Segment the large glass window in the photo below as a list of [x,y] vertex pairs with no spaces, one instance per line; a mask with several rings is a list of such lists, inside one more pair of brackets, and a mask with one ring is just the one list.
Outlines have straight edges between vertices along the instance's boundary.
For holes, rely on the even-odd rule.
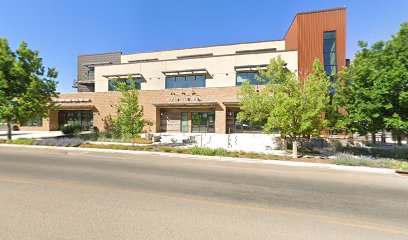
[[324,47],[323,45],[324,61],[324,68],[327,75],[330,76],[333,74],[337,73],[337,68],[336,47],[336,31],[331,31],[329,32],[324,32],[323,35],[323,41]]
[[213,112],[192,112],[192,132],[195,133],[214,133],[215,131],[215,113]]
[[39,127],[42,127],[43,125],[43,118],[39,116],[35,116],[37,117],[34,117],[25,122],[22,123],[22,126]]
[[[108,91],[118,91],[115,89],[117,89],[115,82],[116,81],[110,80],[108,80]],[[137,89],[140,90],[141,88],[141,79],[137,79],[139,78],[133,80],[135,84]],[[127,82],[125,83],[129,86],[131,86],[131,80],[128,79],[124,80],[126,79],[117,80],[120,82]]]
[[89,110],[60,110],[58,113],[58,120],[59,128],[67,124],[78,124],[82,125],[84,130],[88,130],[92,128],[93,126],[93,111]]
[[184,76],[170,77],[166,77],[165,87],[166,89],[179,88],[194,88],[205,87],[206,85],[206,79],[205,75],[192,75],[188,76]]
[[249,83],[252,85],[264,85],[268,82],[265,78],[265,81],[258,81],[255,76],[259,76],[259,74],[256,70],[256,72],[237,72],[236,75],[236,86],[241,86],[243,82],[247,80],[251,82]]
[[227,128],[227,133],[262,133],[262,126],[265,124],[255,124],[245,121],[242,122],[237,119],[237,116],[240,110],[232,108],[227,110],[226,124]]

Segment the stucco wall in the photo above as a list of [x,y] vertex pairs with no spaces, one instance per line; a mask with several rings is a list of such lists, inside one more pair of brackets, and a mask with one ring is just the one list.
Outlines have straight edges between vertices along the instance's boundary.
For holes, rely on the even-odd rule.
[[255,53],[249,54],[238,54],[221,56],[217,56],[189,59],[177,59],[152,62],[135,63],[115,65],[99,66],[95,68],[95,92],[108,92],[108,80],[104,75],[125,74],[133,74],[137,73],[142,75],[146,81],[141,84],[141,90],[156,90],[165,89],[165,75],[161,72],[166,71],[171,71],[193,69],[206,69],[209,74],[206,81],[206,87],[226,87],[235,86],[236,76],[235,66],[258,65],[268,64],[271,59],[280,56],[287,62],[287,67],[289,70],[297,73],[297,51],[284,51],[280,52]]

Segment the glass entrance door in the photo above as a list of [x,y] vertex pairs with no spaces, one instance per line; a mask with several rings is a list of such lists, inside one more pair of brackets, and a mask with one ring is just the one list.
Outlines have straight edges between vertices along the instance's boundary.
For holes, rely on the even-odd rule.
[[215,131],[215,113],[213,112],[192,112],[192,132],[197,133],[214,133]]
[[188,133],[189,128],[188,125],[188,112],[182,112],[181,115],[181,132],[186,133]]

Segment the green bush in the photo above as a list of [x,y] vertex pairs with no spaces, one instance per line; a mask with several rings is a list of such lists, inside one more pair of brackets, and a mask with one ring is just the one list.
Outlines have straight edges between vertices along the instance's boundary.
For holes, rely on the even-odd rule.
[[203,147],[195,146],[188,149],[188,153],[196,155],[200,155],[213,156],[215,155],[215,151],[212,149],[207,147]]
[[214,149],[214,155],[219,156],[227,156],[229,155],[229,151],[223,148],[218,148]]
[[78,124],[68,124],[61,127],[61,131],[63,134],[72,136],[73,135],[77,135],[82,132],[83,128],[82,125]]
[[172,152],[173,148],[171,147],[162,146],[158,148],[160,149],[158,150],[165,152]]
[[7,143],[12,144],[27,145],[33,145],[35,143],[35,139],[33,138],[20,138],[18,139],[12,140]]

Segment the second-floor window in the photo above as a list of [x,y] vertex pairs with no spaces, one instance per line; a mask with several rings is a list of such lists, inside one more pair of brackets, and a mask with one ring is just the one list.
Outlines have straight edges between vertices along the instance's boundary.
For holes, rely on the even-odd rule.
[[241,86],[243,82],[249,80],[251,85],[264,85],[269,81],[257,81],[259,80],[255,77],[260,75],[259,74],[256,70],[255,72],[237,72],[236,75],[236,86]]
[[336,47],[336,31],[331,31],[327,32],[323,32],[323,44],[324,64],[324,69],[327,75],[330,76],[337,73],[337,68]]
[[[115,81],[111,80],[108,80],[108,91],[117,91],[115,84],[116,86]],[[134,79],[133,82],[134,80],[137,89],[140,90],[141,88],[141,79]],[[131,84],[130,80],[126,79],[127,80],[122,79],[124,80],[117,80],[120,82],[126,82],[126,84],[130,86]]]
[[166,77],[165,84],[165,88],[167,89],[180,88],[194,88],[205,87],[206,85],[206,76],[204,75],[192,75],[188,76],[184,76]]

